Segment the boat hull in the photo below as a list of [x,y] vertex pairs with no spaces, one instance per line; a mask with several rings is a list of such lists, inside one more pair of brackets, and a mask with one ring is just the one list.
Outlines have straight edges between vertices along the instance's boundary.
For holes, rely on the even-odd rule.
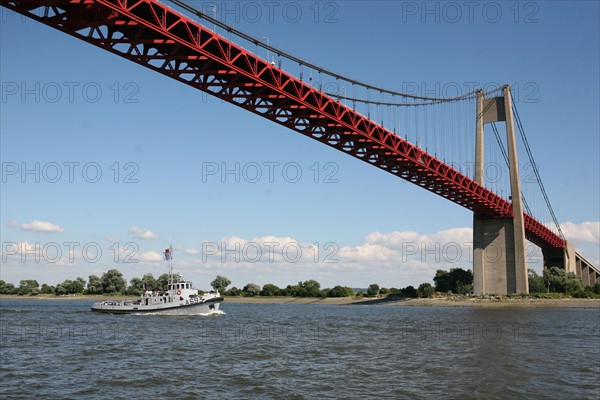
[[224,299],[221,297],[206,300],[206,301],[188,304],[184,302],[176,304],[157,304],[153,305],[133,304],[127,304],[112,302],[100,302],[92,305],[91,310],[95,312],[114,314],[147,314],[170,315],[217,315],[222,313],[219,309],[220,304]]

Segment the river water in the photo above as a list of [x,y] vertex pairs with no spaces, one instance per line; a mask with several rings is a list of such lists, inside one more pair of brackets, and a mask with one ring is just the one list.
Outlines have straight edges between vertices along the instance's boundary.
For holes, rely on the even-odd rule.
[[133,316],[96,314],[89,311],[90,300],[17,300],[1,299],[0,304],[0,398],[104,399],[159,398],[196,399],[330,399],[349,398],[421,399],[444,398],[503,399],[524,398],[571,399],[600,398],[600,309],[494,309],[431,307],[405,307],[378,305],[248,305],[222,304],[225,315],[214,317]]

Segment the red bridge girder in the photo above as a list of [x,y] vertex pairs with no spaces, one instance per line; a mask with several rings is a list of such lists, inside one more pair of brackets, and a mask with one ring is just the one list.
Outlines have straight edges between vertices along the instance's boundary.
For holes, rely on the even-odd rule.
[[[413,183],[486,217],[512,217],[512,204],[441,161],[343,104],[185,16],[154,0],[0,0],[3,6],[177,80],[213,95],[371,164]],[[565,248],[566,242],[529,215],[525,214],[526,238],[542,248]]]

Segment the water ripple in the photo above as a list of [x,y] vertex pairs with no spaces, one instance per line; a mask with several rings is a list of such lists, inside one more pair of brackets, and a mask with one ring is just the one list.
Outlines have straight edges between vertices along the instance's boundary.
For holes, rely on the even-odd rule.
[[241,398],[302,399],[377,398],[400,399],[459,398],[463,399],[560,398],[595,398],[599,391],[600,349],[597,344],[599,310],[566,309],[498,310],[360,306],[270,305],[222,305],[227,314],[219,317],[143,316],[115,316],[90,313],[88,303],[55,301],[16,301],[0,303],[0,395],[3,400],[39,397],[69,399],[131,398],[142,393],[151,397],[193,399],[237,399]]

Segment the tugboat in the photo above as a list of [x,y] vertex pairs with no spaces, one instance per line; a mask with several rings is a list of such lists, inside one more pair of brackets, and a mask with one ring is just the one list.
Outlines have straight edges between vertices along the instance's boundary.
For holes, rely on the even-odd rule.
[[173,251],[171,247],[164,252],[165,260],[169,261],[169,282],[165,291],[154,290],[150,291],[145,288],[139,300],[107,301],[97,302],[92,305],[91,310],[97,312],[116,314],[153,314],[176,315],[218,315],[223,313],[218,309],[223,298],[218,291],[211,291],[200,296],[197,290],[193,289],[192,282],[183,280],[182,274],[174,275],[172,265]]

